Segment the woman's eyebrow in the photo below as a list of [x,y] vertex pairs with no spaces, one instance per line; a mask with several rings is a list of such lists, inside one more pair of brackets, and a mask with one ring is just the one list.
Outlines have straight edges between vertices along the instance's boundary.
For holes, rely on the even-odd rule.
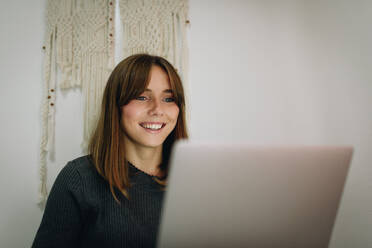
[[[173,93],[173,90],[171,89],[166,89],[162,91],[165,93]],[[146,89],[143,91],[148,92],[152,92],[152,90],[150,89]]]

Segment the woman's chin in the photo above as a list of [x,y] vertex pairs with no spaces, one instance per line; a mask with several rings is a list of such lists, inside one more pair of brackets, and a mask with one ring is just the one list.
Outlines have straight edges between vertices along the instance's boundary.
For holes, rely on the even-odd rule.
[[153,148],[157,148],[162,146],[163,145],[163,141],[146,141],[148,142],[144,142],[142,143],[144,147]]

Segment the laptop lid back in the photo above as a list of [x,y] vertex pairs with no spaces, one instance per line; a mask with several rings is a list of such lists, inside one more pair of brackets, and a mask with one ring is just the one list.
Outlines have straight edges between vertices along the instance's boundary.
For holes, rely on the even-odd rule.
[[352,147],[316,147],[296,146],[256,147],[239,144],[209,144],[180,142],[176,144],[173,150],[167,192],[165,197],[158,243],[158,248],[179,247],[253,247],[257,248],[266,247],[288,248],[295,247],[328,247],[352,154]]

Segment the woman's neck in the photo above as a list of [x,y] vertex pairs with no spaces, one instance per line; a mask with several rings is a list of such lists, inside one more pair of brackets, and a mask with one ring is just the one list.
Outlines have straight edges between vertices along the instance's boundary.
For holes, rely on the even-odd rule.
[[158,176],[161,174],[159,166],[162,161],[162,146],[156,147],[146,147],[137,145],[130,142],[125,142],[125,148],[126,160],[128,161],[140,170],[150,175]]

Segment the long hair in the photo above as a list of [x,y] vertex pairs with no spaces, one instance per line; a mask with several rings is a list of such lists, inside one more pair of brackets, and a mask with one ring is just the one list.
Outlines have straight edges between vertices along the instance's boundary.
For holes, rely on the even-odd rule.
[[163,143],[162,162],[160,168],[165,174],[164,179],[153,179],[165,187],[168,171],[168,165],[171,149],[174,142],[179,139],[188,138],[185,114],[185,101],[184,92],[181,80],[175,68],[164,58],[157,56],[153,56],[146,54],[137,54],[128,57],[118,64],[113,71],[110,76],[104,91],[100,116],[95,130],[92,135],[89,145],[89,151],[93,164],[100,175],[107,180],[110,186],[110,190],[115,200],[119,202],[115,192],[115,188],[121,192],[129,200],[128,189],[130,186],[128,171],[128,162],[126,159],[124,139],[124,130],[121,126],[121,107],[125,105],[142,94],[149,84],[149,76],[151,67],[155,65],[160,67],[168,76],[171,88],[174,94],[175,102],[179,108],[179,113],[176,126]]

